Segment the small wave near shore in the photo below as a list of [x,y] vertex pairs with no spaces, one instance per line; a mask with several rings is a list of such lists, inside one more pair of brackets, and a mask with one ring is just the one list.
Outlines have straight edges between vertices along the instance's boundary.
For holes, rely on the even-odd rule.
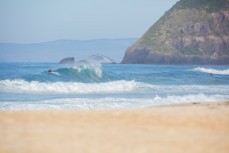
[[221,70],[207,68],[199,67],[195,68],[194,67],[194,71],[202,72],[211,74],[224,75],[229,75],[229,69]]

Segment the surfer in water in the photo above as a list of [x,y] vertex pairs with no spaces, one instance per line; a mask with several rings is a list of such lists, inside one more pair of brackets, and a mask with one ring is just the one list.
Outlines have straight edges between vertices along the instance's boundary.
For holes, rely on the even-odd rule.
[[49,68],[48,71],[49,73],[52,72],[51,68]]

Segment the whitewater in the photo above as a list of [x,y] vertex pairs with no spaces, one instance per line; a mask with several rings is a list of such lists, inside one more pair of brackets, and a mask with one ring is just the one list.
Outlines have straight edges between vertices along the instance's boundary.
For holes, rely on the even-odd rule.
[[[122,109],[142,108],[160,105],[165,105],[195,102],[202,102],[225,101],[229,100],[229,66],[185,66],[163,65],[140,65],[104,64],[85,62],[80,62],[70,65],[61,65],[54,63],[0,63],[0,110],[38,110],[42,109],[87,110]],[[51,73],[47,71],[49,68],[53,69]]]

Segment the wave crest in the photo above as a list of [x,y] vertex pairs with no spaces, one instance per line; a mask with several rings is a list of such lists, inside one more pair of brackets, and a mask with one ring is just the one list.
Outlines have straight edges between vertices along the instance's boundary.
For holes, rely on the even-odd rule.
[[84,64],[86,63],[79,63],[72,68],[76,70],[77,70],[78,73],[82,73],[84,71],[94,72],[97,76],[101,78],[102,76],[102,67],[100,63],[91,63],[87,62],[89,63]]
[[55,70],[50,73],[47,74],[49,75],[42,76],[44,77],[46,76],[46,81],[60,81],[58,82],[66,81],[71,82],[69,81],[85,82],[83,83],[90,82],[100,82],[102,79],[103,71],[102,73],[102,68],[101,64],[97,63],[84,63],[80,62],[82,63],[76,63],[73,65],[69,65],[69,67],[67,67],[64,64],[65,67],[62,67]]
[[194,71],[197,71],[211,74],[225,75],[229,75],[229,69],[223,70],[211,69],[199,67],[197,68],[195,68]]
[[65,93],[63,94],[72,93],[81,93],[79,94],[86,93],[84,94],[91,93],[106,93],[137,92],[155,94],[159,93],[162,94],[185,93],[190,93],[188,92],[195,93],[203,92],[210,93],[216,93],[220,92],[225,94],[229,92],[228,86],[220,85],[214,86],[216,85],[209,85],[205,86],[197,85],[154,85],[133,81],[135,80],[130,81],[122,80],[106,82],[96,83],[69,82],[47,82],[31,81],[31,82],[23,80],[0,80],[0,91],[5,92],[26,92],[31,93],[29,92],[48,93]]
[[0,91],[21,92],[31,92],[52,93],[104,93],[121,92],[125,92],[130,91],[137,87],[137,83],[134,81],[125,81],[123,80],[119,81],[115,81],[103,83],[91,83],[71,82],[56,82],[50,83],[34,81],[29,82],[24,80],[3,80],[1,81],[0,82]]

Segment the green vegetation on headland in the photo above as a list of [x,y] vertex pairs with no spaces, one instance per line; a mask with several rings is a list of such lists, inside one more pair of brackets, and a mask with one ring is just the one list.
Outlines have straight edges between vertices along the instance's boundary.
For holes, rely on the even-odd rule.
[[229,64],[229,0],[180,0],[155,23],[136,43],[129,47],[122,62],[123,63],[131,63],[176,64]]

